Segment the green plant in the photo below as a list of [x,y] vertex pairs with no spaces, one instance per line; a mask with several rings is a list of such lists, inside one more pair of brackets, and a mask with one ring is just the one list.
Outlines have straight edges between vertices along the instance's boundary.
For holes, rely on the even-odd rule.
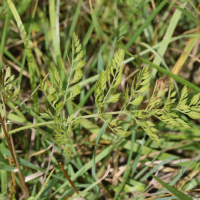
[[[0,164],[0,198],[21,199],[31,196],[30,199],[41,198],[54,199],[75,198],[75,191],[86,199],[127,199],[166,198],[172,198],[167,189],[180,199],[184,199],[176,191],[164,184],[162,189],[158,189],[155,184],[151,185],[152,181],[151,174],[155,175],[169,185],[194,198],[198,196],[196,188],[200,180],[197,173],[199,171],[198,156],[200,147],[198,142],[200,131],[198,122],[187,117],[187,113],[193,118],[199,117],[198,96],[191,106],[192,93],[200,93],[199,71],[196,67],[199,61],[198,32],[199,20],[198,1],[132,0],[98,1],[74,1],[52,0],[41,1],[23,0],[0,0],[1,37],[0,48],[0,61],[10,66],[12,71],[18,78],[17,85],[8,90],[11,84],[1,81],[1,102],[0,106],[2,119],[1,125]],[[72,59],[71,42],[74,30],[80,38],[86,65],[83,71],[83,77],[76,83],[69,84],[65,100],[65,94],[68,84],[74,80],[75,71],[71,71],[71,81],[67,81],[70,74],[69,62],[66,61],[68,53],[72,66]],[[107,66],[114,56],[120,36],[124,36],[121,41],[126,47],[121,46],[119,52],[125,53],[122,81],[119,85],[110,89],[115,77],[117,81],[117,71],[112,64],[114,77],[111,71],[103,91],[99,79],[103,69],[108,73]],[[145,85],[139,85],[139,75],[135,75],[137,70],[145,70],[151,74],[151,83],[147,92],[135,92],[131,89],[133,84],[135,90],[139,90]],[[152,135],[152,130],[147,129],[150,121],[159,132],[154,129],[154,134],[159,136],[162,143],[161,148],[144,132],[143,128]],[[188,89],[188,103],[175,101],[176,96],[180,99],[180,91],[186,84]],[[39,91],[39,80],[48,78],[46,93],[50,100],[48,104],[43,92]],[[109,162],[112,172],[107,175],[106,180],[97,184],[106,168]],[[72,150],[70,162],[65,159],[61,160],[62,150],[67,147],[68,156]],[[48,113],[41,110],[41,104],[54,115],[44,119],[39,116],[39,109],[43,116],[48,117]],[[70,96],[78,84],[82,92],[70,100]],[[57,161],[62,161],[63,167],[70,178],[71,182],[65,178]],[[56,69],[62,85],[61,91],[57,86],[54,73]],[[189,124],[190,129],[179,126],[179,117]],[[20,85],[20,98],[10,98]],[[60,121],[66,122],[70,116],[73,118],[67,126],[60,128]],[[61,112],[61,116],[55,112],[59,108],[58,104],[64,100],[64,105]],[[80,119],[80,124],[72,131],[73,123],[75,119]],[[54,135],[59,135],[57,144],[64,143],[59,149],[55,143]],[[168,84],[168,78],[172,78],[178,85]],[[155,77],[161,78],[164,74],[164,81],[160,80],[155,84]],[[99,109],[95,105],[95,88],[98,88],[96,103]],[[52,166],[56,169],[47,180]],[[175,85],[178,95],[172,96]],[[60,69],[58,59],[63,64],[64,69]],[[165,125],[162,120],[169,124],[176,123],[176,126],[170,125]],[[164,84],[172,86],[171,92]],[[163,89],[165,94],[161,93],[161,97],[156,97]],[[62,129],[55,133],[55,127]],[[167,93],[171,93],[169,103]],[[120,138],[128,134],[132,134],[125,138]],[[67,74],[63,72],[67,66]],[[73,191],[73,184],[77,190]],[[132,84],[134,76],[136,81]],[[157,84],[158,89],[153,90]],[[150,98],[153,93],[155,98]],[[158,105],[153,105],[156,100]],[[53,71],[54,62],[56,68]],[[147,66],[142,69],[141,65]],[[49,95],[54,93],[59,95]],[[142,102],[137,105],[137,101]]]
[[[159,145],[162,145],[157,134],[158,131],[153,123],[149,119],[152,115],[167,124],[176,127],[182,127],[189,128],[189,125],[179,117],[178,112],[183,113],[194,119],[200,118],[200,94],[195,95],[188,106],[187,99],[188,94],[186,85],[181,92],[181,97],[177,106],[173,107],[176,100],[176,93],[171,79],[167,100],[164,104],[163,99],[165,95],[165,86],[162,79],[157,80],[154,90],[144,109],[138,109],[141,104],[144,100],[145,96],[149,89],[151,79],[148,66],[144,67],[138,75],[133,81],[131,87],[127,85],[126,90],[124,95],[120,93],[116,93],[116,88],[121,84],[123,67],[125,53],[123,49],[119,49],[105,71],[102,71],[96,84],[94,92],[95,100],[98,110],[96,114],[81,116],[70,115],[67,119],[62,114],[62,110],[66,102],[73,100],[80,94],[81,90],[79,84],[75,84],[82,78],[82,69],[86,63],[83,59],[83,50],[81,50],[81,45],[75,33],[74,32],[72,43],[72,59],[68,57],[68,61],[71,67],[69,74],[67,71],[61,58],[59,58],[59,66],[62,71],[67,76],[67,85],[64,89],[56,67],[54,67],[53,71],[55,82],[49,89],[46,82],[41,82],[41,89],[46,96],[48,101],[55,111],[55,116],[49,109],[45,109],[46,112],[40,114],[42,118],[51,119],[54,121],[48,122],[56,132],[55,137],[55,141],[59,147],[64,146],[63,152],[69,162],[72,146],[71,133],[80,123],[81,119],[88,118],[97,117],[107,124],[110,129],[114,133],[120,137],[125,137],[131,134],[131,130],[125,132],[122,128],[122,121],[112,116],[114,115],[121,114],[132,117],[131,118],[136,122],[137,126],[141,126],[151,139]],[[119,102],[120,96],[124,96],[124,101],[121,111],[109,112],[105,111],[106,104]],[[70,92],[70,87],[72,87]]]

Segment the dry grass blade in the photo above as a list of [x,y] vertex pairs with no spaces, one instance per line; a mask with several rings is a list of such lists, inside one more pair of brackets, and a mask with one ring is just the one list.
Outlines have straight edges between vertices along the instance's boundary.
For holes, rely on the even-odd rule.
[[[16,156],[14,148],[14,145],[11,137],[10,139],[7,133],[7,129],[5,125],[2,117],[0,113],[0,122],[3,129],[4,134],[7,142],[8,147],[12,156],[15,166],[18,170],[18,172],[17,170],[19,180],[21,185],[24,196],[27,198],[29,197],[29,193],[26,185],[24,181],[23,177],[21,173],[19,164],[17,159]],[[5,100],[4,79],[4,69],[2,69],[2,77],[3,93],[3,103],[5,106]],[[3,65],[2,61],[1,64],[2,65]],[[6,117],[5,120],[6,122]]]
[[[197,42],[199,38],[197,37],[192,37],[194,38],[190,38],[188,42],[183,51],[183,52],[176,63],[172,70],[172,74],[173,73],[177,75],[181,69],[183,65],[188,57],[188,56],[196,43]],[[199,32],[200,31],[196,31],[195,34],[198,34]]]
[[79,194],[79,192],[72,181],[71,180],[69,176],[67,174],[63,167],[62,163],[60,161],[59,165],[60,165],[63,172],[65,176],[70,183],[71,185],[74,189],[77,194]]

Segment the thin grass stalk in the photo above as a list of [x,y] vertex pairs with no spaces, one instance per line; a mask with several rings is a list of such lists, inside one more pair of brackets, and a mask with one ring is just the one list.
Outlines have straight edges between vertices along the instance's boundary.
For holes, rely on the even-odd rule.
[[74,189],[77,194],[79,194],[79,192],[72,181],[71,180],[70,178],[64,169],[62,163],[60,162],[59,164],[65,176],[71,185]]
[[[4,77],[4,69],[2,69],[2,90],[3,94],[2,96],[4,112],[4,122],[0,112],[0,122],[2,126],[7,143],[9,149],[13,158],[14,163],[16,168],[18,169],[17,173],[18,173],[19,180],[22,188],[22,191],[25,197],[28,198],[29,196],[28,190],[25,183],[20,170],[19,163],[18,163],[14,149],[14,145],[13,143],[12,136],[10,136],[10,140],[9,141],[9,137],[7,133],[8,128],[7,126],[6,113],[5,98],[5,94]],[[10,198],[12,198],[12,194],[13,194],[16,183],[14,178],[14,174],[12,172],[11,175],[13,182],[13,189],[12,189]],[[0,54],[0,60],[1,66],[3,66],[3,62]],[[9,164],[12,165],[11,159],[9,159]]]
[[7,143],[7,144],[12,156],[14,164],[15,164],[15,166],[18,170],[17,172],[18,176],[22,189],[22,191],[25,197],[27,198],[29,197],[29,193],[23,178],[20,170],[18,162],[15,156],[15,154],[10,141],[9,138],[8,134],[7,133],[6,128],[4,124],[3,119],[0,113],[0,122],[2,126],[4,133]]

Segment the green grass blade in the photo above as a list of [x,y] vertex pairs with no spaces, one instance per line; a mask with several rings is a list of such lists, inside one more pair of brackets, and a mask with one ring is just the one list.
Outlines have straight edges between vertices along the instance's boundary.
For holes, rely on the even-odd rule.
[[[122,140],[115,143],[116,144],[111,145],[106,148],[100,153],[97,155],[95,161],[96,163],[103,159],[105,157],[113,151],[113,149],[114,149],[123,142],[125,141]],[[76,172],[74,176],[71,177],[72,182],[73,181],[75,180],[89,169],[92,167],[92,160],[91,160]],[[67,181],[63,183],[62,186],[59,187],[50,197],[50,198],[52,197],[60,191],[60,189],[61,189],[67,186],[68,184],[69,186],[69,182]]]
[[177,157],[173,156],[171,157],[170,157],[164,160],[151,170],[143,176],[140,180],[140,182],[142,182],[146,180],[150,175],[158,170],[158,168],[171,161],[172,160],[177,159]]
[[187,85],[187,87],[191,89],[197,93],[200,93],[200,89],[199,87],[184,79],[179,76],[178,76],[174,74],[169,71],[166,70],[161,67],[158,67],[160,66],[154,64],[149,61],[145,60],[146,59],[140,58],[138,57],[137,59],[148,65],[153,68],[158,70],[158,71],[163,73],[172,78],[183,85]]
[[94,84],[82,99],[78,105],[74,112],[76,112],[76,111],[84,106],[90,96],[93,92],[95,88],[95,84]]
[[192,189],[198,185],[200,184],[200,177],[198,177],[193,179],[187,184],[186,185],[184,188],[184,191],[188,191]]
[[161,72],[172,78],[183,85],[187,85],[187,87],[191,89],[197,93],[200,93],[200,89],[199,87],[184,79],[179,76],[176,75],[153,63],[140,57],[135,56],[130,53],[125,47],[121,41],[120,39],[119,43],[120,47],[124,49],[125,53],[139,61],[140,61],[148,65],[153,68],[154,68],[160,72]]
[[164,59],[164,58],[161,57],[152,47],[145,43],[141,42],[141,44],[151,51],[153,54],[159,58],[161,63],[162,63],[166,70],[170,71],[169,68],[166,63]]
[[200,155],[197,156],[190,162],[189,163],[182,171],[183,172],[179,173],[179,175],[175,178],[173,178],[175,179],[171,181],[169,185],[173,186],[178,180],[180,180],[181,177],[192,164],[196,159],[200,158]]
[[[99,133],[95,142],[94,150],[93,154],[93,158],[92,161],[93,159],[92,166],[92,174],[93,178],[97,181],[97,178],[95,168],[95,162],[96,152],[99,141],[100,140],[102,135],[104,134],[107,127],[107,125],[105,122],[104,124],[99,132]],[[97,190],[97,194],[99,192],[99,188],[97,187],[94,188]]]
[[103,66],[103,62],[101,50],[99,50],[98,59],[97,70],[99,75],[103,70],[105,68]]
[[47,179],[43,185],[41,189],[37,195],[34,199],[35,200],[37,200],[39,198],[46,187],[49,180],[54,170],[54,168],[49,175]]
[[92,5],[91,0],[89,0],[90,7],[91,11],[91,14],[94,26],[95,29],[99,38],[100,43],[101,45],[101,32],[99,24],[94,11],[92,7]]
[[54,62],[55,63],[57,64],[59,56],[61,55],[60,48],[60,44],[58,40],[57,32],[56,27],[56,13],[55,4],[55,0],[49,0],[49,9],[50,23],[51,31],[53,51],[55,53],[53,54]]
[[186,17],[193,21],[196,25],[197,21],[197,20],[195,15],[185,9],[180,7],[176,4],[170,1],[167,2],[171,4],[178,9],[185,15],[186,15]]
[[[176,27],[181,16],[182,12],[180,10],[176,9],[171,19],[167,30],[162,41],[162,45],[160,47],[157,52],[159,52],[159,54],[162,58],[163,57],[166,51],[171,39],[172,35],[173,34]],[[156,56],[153,61],[154,64],[158,66],[160,65],[160,61],[161,62],[159,57],[157,56]],[[152,78],[154,78],[156,74],[157,70],[154,68],[152,71]],[[186,6],[187,2],[185,2],[183,3],[184,0],[182,0],[182,3],[180,5],[181,8],[184,8]]]
[[[48,185],[46,187],[43,191],[40,197],[41,199],[46,197],[49,193],[53,186],[54,187],[56,185],[59,180],[58,178],[51,178],[53,179],[49,180]],[[61,173],[57,173],[58,176],[62,176],[63,172],[59,172]]]
[[[85,47],[90,39],[90,37],[92,33],[94,28],[94,24],[92,23],[89,28],[84,39],[82,45],[83,43],[84,48]],[[99,15],[105,1],[106,0],[102,0],[101,4],[97,12],[96,18],[98,18]]]
[[67,41],[66,43],[64,52],[63,57],[63,58],[64,63],[67,55],[67,53],[68,52],[70,45],[72,36],[75,29],[75,27],[77,23],[78,17],[80,12],[82,1],[83,3],[83,0],[79,0],[78,3],[77,7],[76,8],[75,14],[73,15],[73,19],[68,35]]
[[183,193],[171,186],[167,184],[161,180],[157,177],[153,175],[150,175],[155,179],[162,185],[164,186],[162,187],[164,187],[172,193],[179,198],[183,200],[193,200],[191,199],[193,198],[189,197]]
[[6,16],[6,19],[3,30],[3,33],[1,37],[1,45],[0,46],[1,56],[2,58],[4,53],[5,47],[4,49],[5,46],[6,36],[8,29],[8,25],[11,14],[10,10],[8,10],[8,12]]
[[145,23],[143,23],[141,27],[137,30],[135,32],[129,41],[126,45],[126,48],[128,48],[135,42],[138,37],[144,30],[155,17],[165,5],[168,2],[164,0],[158,5],[160,6],[157,6],[156,10],[152,12],[148,19],[146,19]]
[[[9,165],[5,164],[1,162],[0,163],[0,169],[3,170],[10,171],[10,172],[14,170],[16,168]],[[4,176],[4,178],[5,178],[5,177]]]
[[105,175],[109,173],[110,165],[109,166],[106,172],[103,177],[99,180],[93,183],[83,191],[72,199],[73,200],[78,199],[76,198],[82,196],[94,187],[102,180],[107,176]]
[[[1,190],[1,194],[7,193],[7,182],[8,184],[7,177],[7,171],[12,171],[11,167],[12,168],[15,168],[8,165],[3,164],[5,163],[0,163],[0,176]],[[2,169],[3,168],[5,169]]]
[[[7,0],[8,4],[15,19],[23,40],[26,52],[28,63],[30,77],[31,87],[31,88],[33,92],[36,88],[37,87],[36,82],[35,74],[36,64],[30,48],[29,43],[29,39],[28,39],[26,31],[19,15],[17,11],[15,6],[11,0]],[[38,107],[38,94],[36,91],[33,95],[33,98],[34,110],[37,114],[39,110]]]
[[114,200],[118,199],[119,196],[125,185],[131,170],[130,163],[132,158],[133,152],[132,150],[134,146],[135,138],[135,125],[136,125],[134,122],[134,128],[132,132],[131,141],[131,151],[130,151],[127,163],[127,169],[124,174],[123,177],[123,182],[120,184],[118,189],[116,193],[115,194]]

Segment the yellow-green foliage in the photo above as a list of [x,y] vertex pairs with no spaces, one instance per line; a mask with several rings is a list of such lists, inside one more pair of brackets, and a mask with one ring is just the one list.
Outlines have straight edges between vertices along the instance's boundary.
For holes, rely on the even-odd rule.
[[[4,83],[5,99],[5,103],[9,101],[12,101],[16,100],[17,97],[20,91],[20,88],[14,88],[17,83],[18,80],[13,77],[15,76],[11,74],[11,68],[9,67],[5,67],[6,71],[4,78]],[[1,86],[1,88],[1,93],[3,90]]]
[[[105,122],[112,131],[120,137],[125,137],[131,134],[131,131],[124,131],[122,127],[123,120],[122,122],[112,115],[121,114],[129,116],[149,135],[149,137],[160,146],[161,143],[157,134],[158,131],[150,120],[150,116],[154,116],[166,124],[176,127],[182,127],[189,128],[188,124],[179,118],[178,112],[183,113],[194,119],[200,118],[200,94],[195,95],[189,104],[187,104],[187,98],[188,94],[186,85],[181,92],[181,97],[177,107],[173,107],[176,100],[173,82],[171,80],[166,102],[162,102],[165,95],[165,90],[163,80],[157,80],[154,90],[144,110],[137,110],[145,98],[146,94],[149,89],[151,79],[148,66],[144,67],[133,81],[131,87],[127,86],[124,96],[119,93],[113,93],[121,82],[124,63],[125,52],[121,49],[119,49],[105,71],[102,71],[96,84],[94,92],[95,102],[99,111],[95,114],[77,117],[74,117],[74,114],[70,115],[66,120],[62,114],[62,110],[66,102],[73,100],[80,94],[81,89],[77,82],[80,81],[83,75],[82,69],[85,64],[83,57],[83,51],[78,38],[74,32],[72,43],[72,59],[68,57],[68,61],[71,67],[69,73],[67,70],[61,57],[59,59],[59,67],[66,76],[68,80],[66,89],[63,85],[56,67],[53,68],[55,84],[48,88],[46,83],[41,83],[41,90],[43,91],[52,107],[55,109],[56,115],[51,113],[49,109],[46,109],[46,113],[41,113],[41,117],[51,119],[55,122],[52,126],[56,133],[55,136],[55,140],[58,146],[64,146],[63,153],[65,154],[67,161],[69,161],[72,147],[71,132],[79,125],[81,118],[86,118],[97,117]],[[119,101],[122,96],[124,100],[121,111],[109,112],[105,112],[105,104],[115,103]],[[74,84],[73,89],[69,90],[72,84]]]

